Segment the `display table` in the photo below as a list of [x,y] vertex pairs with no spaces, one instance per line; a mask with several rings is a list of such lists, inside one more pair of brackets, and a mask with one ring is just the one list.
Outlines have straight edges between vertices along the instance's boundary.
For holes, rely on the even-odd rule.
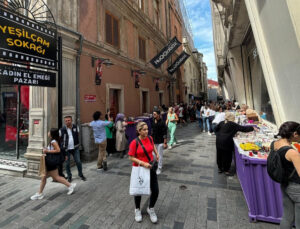
[[135,118],[135,122],[132,124],[128,124],[126,127],[126,132],[125,130],[127,137],[128,135],[128,143],[131,144],[129,143],[137,137],[136,130],[136,126],[139,120],[147,123],[148,127],[149,135],[151,132],[151,119],[150,117],[140,116]]
[[236,170],[248,207],[249,211],[248,215],[251,222],[256,222],[257,220],[270,222],[275,223],[279,223],[282,217],[283,212],[282,195],[280,185],[272,180],[269,176],[267,172],[267,160],[263,159],[255,158],[247,156],[249,153],[242,150],[239,145],[238,141],[236,139],[234,140],[235,146]]

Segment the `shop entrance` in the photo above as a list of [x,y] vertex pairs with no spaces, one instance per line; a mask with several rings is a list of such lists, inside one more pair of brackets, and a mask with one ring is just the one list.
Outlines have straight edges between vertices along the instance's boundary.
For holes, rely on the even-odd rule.
[[109,107],[110,113],[113,117],[115,121],[116,116],[120,111],[120,102],[121,90],[115,89],[110,89],[109,92]]
[[[12,159],[19,158],[23,159],[28,145],[29,127],[29,86],[21,86],[20,93],[19,110],[20,108],[20,118],[18,123],[18,116],[17,112],[18,108],[18,86],[14,85],[5,84],[1,84],[0,87],[0,143],[0,157],[4,159]],[[19,139],[19,142],[16,140]]]
[[163,92],[160,92],[159,95],[159,106],[162,106],[163,104]]

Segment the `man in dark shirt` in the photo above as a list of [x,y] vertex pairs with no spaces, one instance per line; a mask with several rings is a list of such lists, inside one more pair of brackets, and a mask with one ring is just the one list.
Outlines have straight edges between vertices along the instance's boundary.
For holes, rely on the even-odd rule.
[[159,157],[158,168],[156,172],[158,176],[161,172],[162,168],[163,152],[164,151],[162,150],[167,148],[167,127],[165,123],[162,119],[160,114],[160,110],[155,110],[153,113],[153,119],[151,124],[152,130],[152,136],[155,146],[156,147],[159,154]]

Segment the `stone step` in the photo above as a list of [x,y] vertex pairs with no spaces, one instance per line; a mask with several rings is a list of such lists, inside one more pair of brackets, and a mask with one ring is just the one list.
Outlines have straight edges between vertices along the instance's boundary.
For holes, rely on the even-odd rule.
[[8,175],[13,176],[21,177],[25,177],[27,170],[27,168],[24,168],[13,166],[0,164],[0,174]]
[[26,163],[24,162],[14,161],[12,160],[0,159],[0,174],[3,174],[13,176],[24,177],[26,174],[27,170]]

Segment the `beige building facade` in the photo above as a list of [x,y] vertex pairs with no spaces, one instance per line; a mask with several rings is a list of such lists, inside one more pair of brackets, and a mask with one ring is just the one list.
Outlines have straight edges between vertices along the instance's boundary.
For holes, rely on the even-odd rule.
[[194,99],[205,99],[205,94],[207,94],[207,91],[205,91],[205,86],[207,83],[205,79],[206,67],[205,63],[203,61],[203,54],[197,51],[185,36],[183,39],[183,47],[184,51],[190,55],[190,56],[184,64],[184,74],[183,81],[185,85],[186,95],[184,102],[188,103],[192,103]]
[[218,74],[218,79],[223,92],[223,96],[227,99],[235,99],[241,103],[245,103],[259,112],[265,112],[268,120],[278,125],[287,120],[300,121],[299,115],[300,109],[297,105],[298,97],[298,92],[300,88],[300,48],[299,44],[300,37],[299,30],[300,28],[299,17],[300,12],[299,1],[293,0],[282,1],[280,0],[269,1],[263,0],[239,0],[235,1],[221,0],[212,0],[211,3],[215,52]]

